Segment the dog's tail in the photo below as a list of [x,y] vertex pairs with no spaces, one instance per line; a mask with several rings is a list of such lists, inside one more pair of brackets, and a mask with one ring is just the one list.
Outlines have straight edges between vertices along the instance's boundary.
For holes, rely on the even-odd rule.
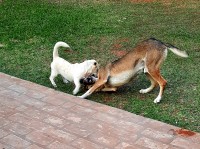
[[167,48],[175,54],[181,57],[187,58],[188,56],[188,54],[184,51],[182,51],[175,47],[169,47]]
[[70,47],[67,43],[60,41],[56,43],[53,50],[53,59],[54,59],[59,56],[58,53],[58,49],[59,47],[63,47],[70,48]]

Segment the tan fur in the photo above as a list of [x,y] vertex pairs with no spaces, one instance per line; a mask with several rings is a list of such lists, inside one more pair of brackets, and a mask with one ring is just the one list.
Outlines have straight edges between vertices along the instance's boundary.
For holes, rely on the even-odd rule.
[[133,77],[139,72],[144,70],[144,71],[151,82],[151,84],[149,88],[140,90],[140,93],[146,93],[151,91],[155,86],[159,85],[160,89],[159,94],[155,100],[153,101],[156,103],[160,102],[165,87],[167,82],[161,75],[160,72],[160,68],[162,63],[165,59],[167,55],[167,49],[171,50],[173,53],[175,49],[176,51],[175,55],[176,54],[183,57],[187,57],[187,54],[185,52],[181,51],[176,48],[172,46],[168,46],[160,41],[151,38],[140,43],[132,50],[124,56],[121,58],[113,62],[108,64],[104,67],[100,68],[98,74],[98,79],[95,83],[86,93],[79,97],[84,98],[85,98],[91,94],[95,91],[99,90],[104,91],[116,91],[118,87],[127,83],[132,80]]

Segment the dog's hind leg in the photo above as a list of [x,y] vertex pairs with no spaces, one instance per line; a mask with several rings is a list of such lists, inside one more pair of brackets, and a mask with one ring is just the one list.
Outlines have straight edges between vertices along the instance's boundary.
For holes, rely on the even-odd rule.
[[51,74],[49,78],[51,82],[54,87],[58,87],[57,86],[55,82],[54,79],[58,74],[56,71],[52,70],[51,69]]
[[160,90],[158,95],[154,101],[154,103],[156,103],[160,102],[160,101],[162,97],[162,95],[164,91],[165,87],[167,83],[167,82],[161,75],[159,70],[155,70],[151,71],[149,69],[149,73],[152,78],[159,84]]
[[145,73],[147,77],[148,79],[149,77],[149,79],[151,83],[151,84],[148,88],[144,89],[141,89],[139,92],[143,94],[146,93],[147,93],[153,90],[156,85],[157,87],[158,83],[147,73]]
[[62,76],[63,82],[67,84],[68,83],[70,82]]
[[108,92],[114,92],[118,89],[114,87],[104,87],[106,88],[102,88],[101,91]]

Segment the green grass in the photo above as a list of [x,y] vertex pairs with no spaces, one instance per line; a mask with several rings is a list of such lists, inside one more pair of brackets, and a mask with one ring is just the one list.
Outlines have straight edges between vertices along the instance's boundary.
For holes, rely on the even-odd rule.
[[[84,0],[78,1],[72,0],[50,1],[46,0],[42,1],[37,0],[33,1],[17,0],[18,1],[6,0],[0,3],[0,44],[4,45],[0,50],[0,71],[17,77],[53,88],[48,78],[50,74],[50,64],[52,60],[52,52],[54,44],[58,41],[64,41],[68,43],[74,51],[70,54],[61,48],[59,52],[60,56],[71,62],[80,62],[86,59],[95,59],[102,65],[117,58],[112,54],[112,50],[123,50],[127,51],[134,47],[137,42],[150,37],[154,37],[161,40],[172,44],[188,52],[189,58],[186,59],[180,58],[170,52],[161,70],[163,75],[168,82],[161,104],[154,104],[153,101],[158,93],[158,88],[149,94],[141,95],[138,91],[142,88],[148,87],[149,83],[143,74],[139,76],[134,82],[120,88],[118,92],[114,93],[96,93],[89,97],[89,100],[95,101],[122,109],[141,115],[181,127],[200,132],[200,80],[199,75],[200,69],[199,65],[200,59],[200,21],[199,17],[200,11],[200,2],[186,0],[181,2],[172,0],[171,3],[163,3],[159,2],[149,3],[131,3],[128,1],[106,1]],[[71,94],[74,87],[71,83],[67,85],[62,82],[61,77],[57,77],[56,82],[59,90]],[[83,90],[80,95],[84,92]]]

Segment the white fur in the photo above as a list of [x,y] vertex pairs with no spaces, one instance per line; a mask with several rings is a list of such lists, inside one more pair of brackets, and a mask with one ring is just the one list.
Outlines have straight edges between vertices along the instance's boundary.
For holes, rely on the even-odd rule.
[[186,57],[184,58],[188,57],[188,54],[184,51],[182,51],[176,48],[167,48],[175,54],[181,57]]
[[54,78],[59,74],[63,77],[63,81],[66,83],[70,82],[74,82],[75,86],[75,89],[73,90],[73,94],[77,94],[78,93],[81,86],[80,81],[80,79],[84,77],[87,73],[88,74],[96,73],[97,69],[97,62],[94,60],[87,60],[81,63],[78,63],[72,64],[62,58],[61,59],[58,55],[58,49],[59,47],[63,47],[70,48],[69,45],[63,42],[57,42],[54,47],[53,54],[53,61],[51,64],[51,74],[49,79],[54,87],[57,87],[55,81],[54,83]]
[[144,69],[144,62],[143,60],[141,61],[136,65],[134,69],[122,72],[116,75],[111,77],[109,81],[111,85],[112,84],[114,86],[120,86],[124,84],[129,82],[131,78],[133,78],[136,74],[142,72],[140,71]]

